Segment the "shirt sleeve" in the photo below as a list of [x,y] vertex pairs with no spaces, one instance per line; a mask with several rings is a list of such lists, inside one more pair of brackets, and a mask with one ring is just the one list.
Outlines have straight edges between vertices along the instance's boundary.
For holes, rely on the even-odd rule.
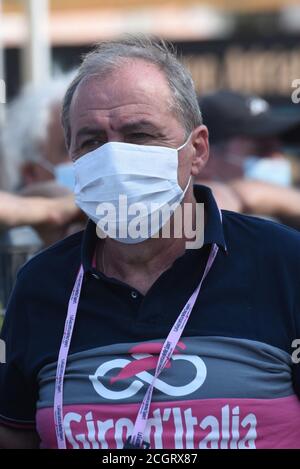
[[0,363],[0,424],[6,425],[18,428],[35,428],[36,399],[37,394],[35,381],[30,375],[28,363],[28,348],[30,341],[30,328],[28,322],[28,298],[25,294],[26,290],[26,282],[22,281],[20,273],[19,273],[15,287],[10,299],[1,334],[2,351],[5,344],[5,355],[4,359],[5,363]]

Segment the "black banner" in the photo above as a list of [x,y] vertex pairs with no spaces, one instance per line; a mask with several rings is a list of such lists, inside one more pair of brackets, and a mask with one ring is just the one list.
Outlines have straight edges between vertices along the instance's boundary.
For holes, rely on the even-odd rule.
[[220,451],[216,450],[210,451],[185,450],[183,451],[177,450],[172,451],[166,450],[94,450],[67,450],[63,451],[53,450],[3,450],[0,454],[9,464],[17,468],[23,466],[28,463],[36,463],[40,467],[80,467],[84,468],[97,467],[120,466],[132,468],[157,466],[159,464],[178,464],[182,466],[207,467],[212,464],[218,464],[219,466],[236,464],[240,465],[246,463],[253,465],[257,462],[268,467],[274,458],[278,467],[287,467],[288,464],[295,464],[298,468],[299,462],[300,450],[264,450]]

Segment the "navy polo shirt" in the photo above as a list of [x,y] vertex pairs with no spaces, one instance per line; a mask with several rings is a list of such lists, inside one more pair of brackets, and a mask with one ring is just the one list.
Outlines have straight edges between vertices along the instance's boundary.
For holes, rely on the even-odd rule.
[[10,300],[2,333],[7,347],[7,363],[0,365],[0,420],[2,424],[25,428],[36,428],[41,438],[41,447],[56,448],[53,412],[54,386],[59,347],[61,342],[69,299],[80,264],[84,267],[84,277],[77,316],[66,369],[64,392],[64,426],[68,448],[121,448],[132,430],[140,404],[153,375],[161,347],[178,315],[202,277],[212,243],[218,243],[219,251],[212,268],[205,280],[186,327],[170,362],[156,381],[145,436],[152,448],[300,448],[300,377],[297,351],[291,343],[300,336],[300,234],[294,230],[272,222],[222,210],[222,223],[211,190],[203,186],[195,186],[196,201],[205,203],[206,219],[204,246],[200,249],[188,251],[161,275],[145,296],[119,280],[107,277],[91,266],[97,240],[95,225],[90,221],[85,231],[69,237],[37,255],[20,270],[15,288]]

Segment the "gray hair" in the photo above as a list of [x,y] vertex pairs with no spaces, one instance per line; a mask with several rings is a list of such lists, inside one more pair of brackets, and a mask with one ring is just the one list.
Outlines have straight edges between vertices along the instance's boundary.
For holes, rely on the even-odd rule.
[[164,72],[171,91],[172,101],[172,105],[179,119],[186,131],[187,136],[196,127],[202,124],[202,118],[192,78],[189,72],[179,60],[174,49],[171,45],[160,39],[144,36],[124,36],[123,38],[102,42],[96,45],[95,49],[85,56],[76,76],[67,91],[63,102],[62,119],[62,123],[65,133],[67,147],[70,147],[71,138],[70,117],[70,108],[73,96],[80,83],[86,78],[92,75],[104,76],[120,67],[125,59],[140,59],[155,64],[158,68]]
[[12,101],[8,107],[6,123],[0,135],[0,145],[2,149],[2,153],[1,172],[6,175],[1,187],[7,190],[16,190],[21,184],[20,166],[25,162],[32,161],[37,162],[41,161],[41,156],[39,148],[39,144],[45,140],[52,106],[57,103],[62,103],[63,98],[70,83],[76,74],[72,71],[65,74],[58,72],[58,74],[41,85],[37,86],[29,84],[24,87],[19,95]]

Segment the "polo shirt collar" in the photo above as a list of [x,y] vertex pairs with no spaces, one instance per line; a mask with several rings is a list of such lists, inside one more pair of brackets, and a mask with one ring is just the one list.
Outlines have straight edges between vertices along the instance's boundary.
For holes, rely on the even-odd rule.
[[200,203],[204,203],[205,212],[206,218],[206,222],[204,234],[204,245],[209,244],[215,243],[225,251],[227,250],[224,234],[221,211],[218,207],[211,190],[209,187],[201,185],[194,185],[194,193],[196,202]]
[[[214,243],[221,247],[226,252],[227,252],[220,212],[212,193],[211,189],[202,185],[194,185],[194,193],[197,203],[204,203],[206,222],[204,236],[204,245],[210,245]],[[92,260],[97,240],[96,227],[95,223],[91,220],[89,220],[83,234],[81,249],[81,258],[84,272],[90,271],[92,268]]]

